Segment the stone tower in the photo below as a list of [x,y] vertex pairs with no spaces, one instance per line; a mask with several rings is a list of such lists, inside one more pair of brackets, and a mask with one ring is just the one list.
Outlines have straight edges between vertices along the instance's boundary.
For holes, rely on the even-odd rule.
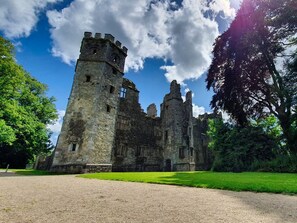
[[58,172],[71,172],[75,173],[82,172],[111,171],[112,168],[111,155],[114,144],[116,119],[118,109],[120,89],[122,85],[125,59],[127,55],[127,47],[122,47],[120,41],[115,41],[113,36],[109,34],[105,34],[104,39],[99,32],[93,37],[91,32],[85,32],[81,45],[79,58],[77,61],[72,89],[70,95],[61,131],[54,154],[52,166],[51,170]]
[[173,168],[173,164],[177,163],[179,159],[178,153],[179,149],[182,145],[182,135],[183,113],[183,101],[181,97],[180,86],[175,80],[170,83],[170,93],[165,95],[163,102],[161,105],[161,114],[163,133],[164,162],[165,160],[164,166],[166,171],[171,171]]
[[170,83],[170,93],[165,95],[163,102],[161,105],[161,114],[163,134],[163,144],[164,170],[169,171],[173,170],[175,171],[190,170],[194,170],[195,168],[192,140],[191,141],[192,129],[192,93],[190,92],[187,93],[185,102],[183,102],[181,95],[180,89],[180,85],[175,80]]

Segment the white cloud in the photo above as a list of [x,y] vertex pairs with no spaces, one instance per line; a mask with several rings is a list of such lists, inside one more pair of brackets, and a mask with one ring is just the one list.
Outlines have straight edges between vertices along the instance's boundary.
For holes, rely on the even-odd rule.
[[181,7],[175,3],[168,0],[157,1],[149,0],[131,0],[127,1],[105,0],[95,0],[91,1],[75,0],[67,7],[60,11],[53,10],[46,12],[51,26],[51,37],[53,41],[52,53],[55,56],[61,57],[64,62],[70,64],[75,62],[79,53],[79,48],[84,31],[88,31],[106,33],[111,33],[129,49],[126,64],[126,70],[131,69],[138,70],[143,68],[145,58],[162,58],[170,63],[161,67],[164,71],[169,82],[175,79],[180,83],[188,79],[195,79],[201,76],[203,72],[207,69],[211,61],[211,55],[212,45],[215,39],[219,35],[217,22],[212,18],[206,18],[204,14],[211,9],[215,13],[223,12],[225,17],[229,18],[234,16],[234,9],[230,7],[229,0],[215,0],[207,7],[207,1],[195,0],[183,0]]
[[[186,96],[187,92],[191,91],[189,88],[185,88],[184,91],[184,95],[181,96],[184,102],[186,101]],[[195,95],[192,91],[192,97],[192,99]]]
[[224,122],[227,122],[232,123],[233,121],[231,117],[227,112],[223,111],[221,111],[222,118]]
[[49,130],[50,129],[54,134],[58,134],[60,133],[63,121],[63,118],[65,114],[65,110],[58,110],[58,120],[54,123],[47,126]]
[[207,113],[204,107],[196,106],[198,105],[193,104],[193,117],[198,117],[200,115]]
[[30,35],[36,24],[38,20],[39,13],[46,8],[47,5],[51,3],[55,3],[62,0],[59,0],[19,0],[1,0],[0,13],[0,29],[4,34],[7,38],[13,38],[26,37]]
[[[194,117],[198,117],[198,116],[203,114],[208,113],[204,107],[196,105],[197,104],[192,103],[193,118]],[[184,90],[184,94],[186,94],[182,96],[183,101],[185,102],[186,100],[186,96],[185,96],[190,90],[189,88],[185,88]],[[194,97],[194,93],[192,91],[192,98]]]
[[215,0],[217,1],[212,1],[210,4],[210,9],[214,11],[217,14],[222,11],[223,11],[225,16],[228,17],[235,17],[235,9],[231,7],[229,5],[236,4],[235,6],[236,8],[238,3],[239,5],[241,1],[240,0],[236,0],[237,2],[237,5],[235,2],[234,0],[229,1],[227,0]]
[[230,0],[230,4],[232,8],[233,7],[236,11],[237,10],[239,9],[241,4],[243,0]]
[[[184,91],[185,94],[190,91],[191,91],[189,88],[185,88]],[[195,95],[192,91],[192,97],[192,99]]]
[[54,146],[55,145],[56,145],[57,140],[60,133],[63,121],[64,116],[65,114],[65,110],[58,110],[58,118],[56,122],[52,124],[47,126],[47,127],[52,133],[51,137],[50,139]]

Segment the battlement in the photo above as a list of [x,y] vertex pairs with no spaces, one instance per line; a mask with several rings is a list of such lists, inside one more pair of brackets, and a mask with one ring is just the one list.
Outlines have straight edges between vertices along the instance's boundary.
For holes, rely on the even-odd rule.
[[192,104],[192,91],[188,91],[186,94],[186,101],[190,101]]
[[103,38],[101,33],[95,33],[94,37],[93,38],[92,32],[85,32],[84,34],[84,38],[91,38],[100,39],[104,39],[108,40],[113,43],[125,53],[127,54],[128,50],[125,46],[122,46],[121,42],[117,40],[115,42],[115,39],[113,35],[109,34],[104,34],[104,38]]

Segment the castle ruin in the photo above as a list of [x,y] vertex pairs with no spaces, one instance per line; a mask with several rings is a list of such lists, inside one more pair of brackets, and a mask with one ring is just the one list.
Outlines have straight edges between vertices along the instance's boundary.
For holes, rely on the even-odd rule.
[[187,92],[185,102],[181,98],[180,86],[175,80],[170,83],[170,92],[166,94],[160,107],[160,117],[157,116],[157,109],[155,103],[148,106],[146,114],[141,108],[139,101],[139,92],[133,82],[123,77],[125,59],[127,55],[127,48],[118,41],[115,41],[113,35],[107,34],[103,37],[97,32],[94,37],[91,32],[85,32],[80,49],[80,55],[76,65],[73,84],[62,127],[53,156],[51,171],[73,173],[113,171],[180,171],[209,169],[212,158],[207,148],[208,141],[206,135],[208,119],[214,117],[213,113],[201,115],[197,118],[193,118],[192,107],[192,92]]

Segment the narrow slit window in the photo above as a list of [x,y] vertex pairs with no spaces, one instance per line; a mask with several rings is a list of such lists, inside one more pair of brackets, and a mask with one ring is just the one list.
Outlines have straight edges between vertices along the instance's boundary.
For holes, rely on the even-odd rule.
[[112,95],[115,91],[115,87],[111,85],[110,86],[110,92]]
[[109,114],[111,110],[111,107],[108,105],[106,106],[106,110]]
[[90,75],[86,75],[86,82],[90,82],[91,80],[91,76]]
[[78,145],[74,143],[73,145],[72,143],[71,150],[72,151],[76,151],[77,146]]
[[141,156],[142,152],[142,148],[139,146],[137,146],[135,155],[138,157],[139,156]]

